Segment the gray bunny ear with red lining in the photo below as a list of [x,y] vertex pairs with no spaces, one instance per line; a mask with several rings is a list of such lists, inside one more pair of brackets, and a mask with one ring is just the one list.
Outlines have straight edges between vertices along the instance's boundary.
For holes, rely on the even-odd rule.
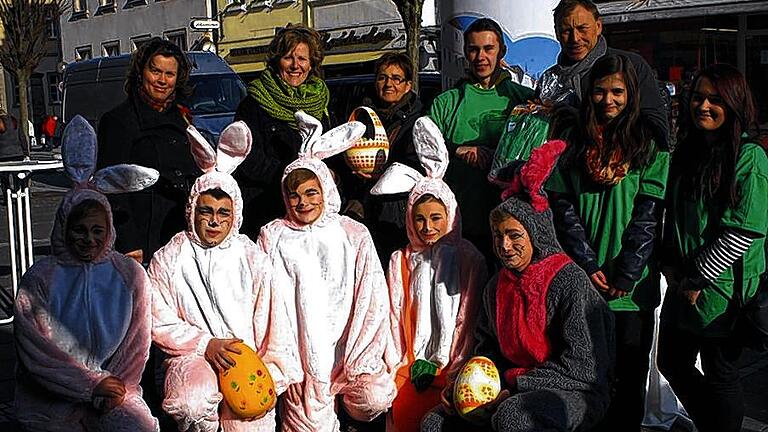
[[546,142],[541,146],[533,150],[528,161],[524,163],[502,194],[502,199],[506,199],[514,195],[527,194],[530,198],[530,202],[533,208],[538,212],[544,212],[549,206],[547,197],[543,190],[544,185],[554,169],[561,154],[563,153],[567,146],[566,142],[561,140],[551,140]]
[[84,117],[77,115],[69,121],[62,135],[62,160],[64,165],[65,171],[75,185],[84,185],[89,181],[95,170],[97,158],[97,137],[93,128]]

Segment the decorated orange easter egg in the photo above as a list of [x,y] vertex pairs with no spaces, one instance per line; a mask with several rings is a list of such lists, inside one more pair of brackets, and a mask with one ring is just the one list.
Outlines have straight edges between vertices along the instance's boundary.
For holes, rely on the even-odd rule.
[[345,158],[348,165],[352,170],[362,172],[367,174],[371,174],[381,169],[386,162],[389,152],[389,141],[383,124],[373,109],[362,106],[355,109],[349,117],[349,121],[361,121],[372,127],[368,127],[364,136],[354,143],[354,145],[345,152]]
[[238,343],[237,348],[241,350],[242,354],[230,354],[236,365],[223,372],[219,372],[219,385],[225,400],[234,413],[242,418],[261,417],[275,406],[277,397],[273,380],[266,366],[257,354],[244,343]]
[[484,407],[495,399],[500,392],[500,378],[498,370],[492,361],[486,357],[478,356],[468,360],[462,368],[457,376],[454,388],[454,406],[459,415],[469,420],[478,420],[487,418],[490,414]]

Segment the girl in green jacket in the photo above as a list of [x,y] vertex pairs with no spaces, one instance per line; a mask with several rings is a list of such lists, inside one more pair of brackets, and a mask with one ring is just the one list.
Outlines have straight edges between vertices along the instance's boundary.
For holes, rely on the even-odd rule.
[[[734,294],[738,289],[745,300],[756,294],[760,275],[765,271],[765,237],[768,227],[768,160],[764,149],[750,135],[756,128],[756,111],[752,95],[742,74],[731,65],[717,64],[702,70],[694,81],[687,105],[689,113],[681,119],[680,146],[673,159],[668,196],[668,212],[665,230],[663,270],[669,284],[662,314],[659,354],[659,367],[701,432],[713,431],[727,432],[740,430],[744,412],[738,369],[735,364],[741,350],[737,338],[731,331],[734,322],[735,300]],[[701,357],[703,373],[694,367],[698,353]]]

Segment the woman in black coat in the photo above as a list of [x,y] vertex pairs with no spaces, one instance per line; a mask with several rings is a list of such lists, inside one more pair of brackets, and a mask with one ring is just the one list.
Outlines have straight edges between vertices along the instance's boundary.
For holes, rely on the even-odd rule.
[[155,251],[168,242],[173,235],[186,228],[185,207],[191,184],[201,174],[192,157],[184,130],[192,122],[189,110],[176,103],[176,97],[188,94],[187,84],[190,71],[190,64],[184,53],[174,44],[160,38],[154,38],[133,53],[125,86],[128,97],[119,105],[102,116],[98,130],[98,168],[123,163],[133,163],[156,169],[160,172],[160,178],[154,186],[138,192],[110,196],[117,236],[114,249],[147,263]]
[[244,120],[251,130],[253,139],[252,150],[234,174],[243,192],[244,216],[241,231],[255,240],[261,227],[266,223],[285,214],[281,188],[282,173],[285,167],[297,158],[301,142],[294,115],[296,111],[302,110],[320,120],[325,130],[330,127],[328,108],[329,91],[321,76],[320,66],[323,59],[320,36],[316,31],[301,25],[289,25],[278,32],[270,44],[266,69],[248,85],[248,95],[240,104],[235,115],[235,120]]

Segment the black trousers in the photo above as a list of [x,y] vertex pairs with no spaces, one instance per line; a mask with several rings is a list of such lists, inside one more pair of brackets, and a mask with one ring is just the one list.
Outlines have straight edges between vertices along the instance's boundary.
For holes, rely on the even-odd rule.
[[605,417],[595,430],[602,431],[626,431],[639,432],[644,414],[646,387],[649,365],[649,357],[653,342],[654,314],[651,310],[638,312],[626,311],[614,312],[616,336],[616,363],[614,369],[614,377],[611,395],[611,402]]
[[[659,338],[658,365],[661,372],[667,379],[697,428],[701,432],[740,432],[744,414],[744,399],[738,369],[735,364],[741,353],[741,348],[736,338],[706,338],[681,329],[673,322],[662,321],[661,332]],[[695,366],[697,354],[701,356],[703,375]]]

